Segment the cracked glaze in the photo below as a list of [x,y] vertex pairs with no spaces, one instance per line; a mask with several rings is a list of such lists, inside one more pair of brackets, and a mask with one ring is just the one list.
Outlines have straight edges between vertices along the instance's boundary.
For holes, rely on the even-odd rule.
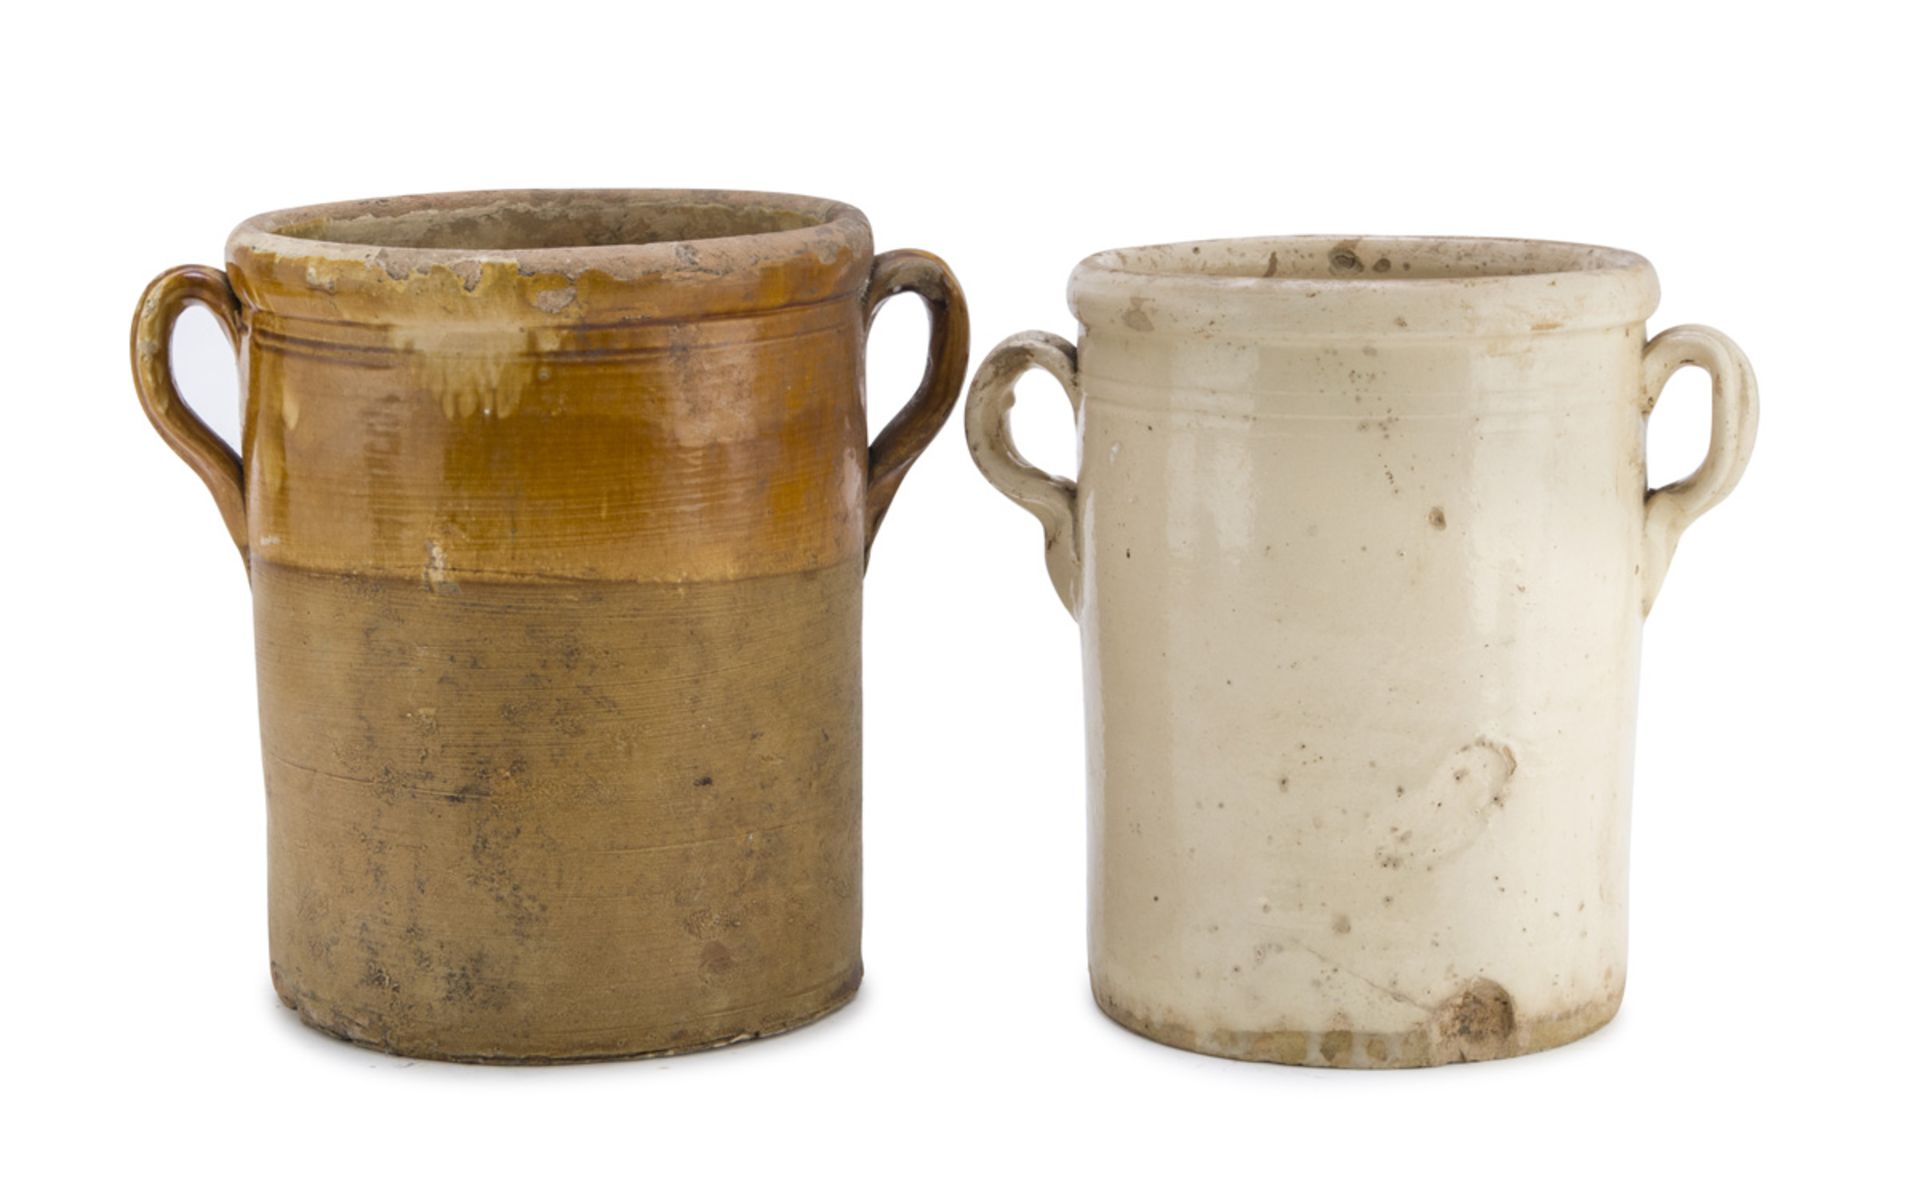
[[[1755,402],[1746,361],[1719,334],[1689,326],[1648,344],[1644,324],[1658,298],[1652,268],[1635,254],[1567,244],[1468,239],[1282,238],[1147,247],[1094,255],[1075,271],[1069,297],[1082,326],[1078,347],[1040,332],[1012,337],[982,363],[968,411],[968,443],[987,478],[1042,521],[1054,586],[1082,628],[1088,730],[1091,977],[1099,1005],[1122,1024],[1167,1043],[1224,1056],[1343,1067],[1400,1067],[1507,1056],[1569,1041],[1607,1022],[1625,982],[1628,806],[1640,627],[1679,529],[1730,490],[1751,449]],[[1676,360],[1710,366],[1716,378],[1715,447],[1695,477],[1649,495],[1643,456],[1646,410]],[[1015,377],[1037,365],[1067,387],[1081,435],[1078,481],[1046,476],[1017,456],[1005,423]]]

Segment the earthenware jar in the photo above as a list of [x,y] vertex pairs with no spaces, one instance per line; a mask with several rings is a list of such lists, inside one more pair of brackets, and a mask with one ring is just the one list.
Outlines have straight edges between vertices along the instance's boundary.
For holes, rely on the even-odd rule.
[[[914,250],[874,256],[866,218],[846,204],[783,194],[544,190],[408,197],[277,212],[244,222],[227,243],[227,269],[177,268],[150,285],[133,324],[133,367],[147,416],[210,488],[252,577],[268,807],[271,971],[280,997],[315,1027],[410,1056],[515,1062],[625,1056],[717,1045],[794,1027],[847,1002],[860,978],[861,577],[869,546],[903,476],[950,412],[966,367],[967,319],[961,291],[939,259]],[[245,396],[242,455],[230,453],[176,396],[167,365],[170,327],[187,303],[209,307],[238,346]],[[865,331],[878,305],[905,290],[932,308],[932,355],[920,390],[868,450],[863,389]]]
[[[1090,967],[1098,1004],[1123,1025],[1167,1044],[1225,1056],[1316,1065],[1392,1068],[1506,1056],[1558,1045],[1598,1028],[1616,1012],[1625,978],[1628,808],[1640,629],[1682,530],[1735,486],[1753,446],[1757,395],[1747,360],[1722,334],[1692,325],[1645,337],[1658,292],[1652,267],[1635,254],[1578,245],[1470,239],[1285,238],[1157,246],[1095,254],[1075,270],[1069,292],[1080,344],[1033,332],[1007,339],[980,366],[967,409],[968,442],[984,475],[1044,525],[1052,583],[1081,626],[1090,768]],[[1648,492],[1643,453],[1647,414],[1669,375],[1692,363],[1713,376],[1712,450],[1688,479]],[[1006,427],[1014,379],[1036,366],[1058,379],[1077,412],[1081,456],[1077,483],[1040,473],[1017,454]]]

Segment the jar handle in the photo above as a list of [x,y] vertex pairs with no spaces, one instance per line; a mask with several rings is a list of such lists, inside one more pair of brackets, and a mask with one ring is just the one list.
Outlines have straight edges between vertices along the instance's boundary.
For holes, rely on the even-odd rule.
[[1042,471],[1025,458],[1014,443],[1008,419],[1015,399],[1015,383],[1035,366],[1051,374],[1064,389],[1078,419],[1081,401],[1075,346],[1058,336],[1042,331],[1028,331],[1007,338],[988,354],[975,374],[965,415],[968,446],[981,473],[1000,491],[1039,520],[1045,535],[1046,561],[1052,584],[1069,612],[1078,618],[1081,595],[1081,555],[1076,482]]
[[132,371],[141,407],[163,440],[185,461],[210,491],[244,563],[248,561],[248,537],[242,460],[182,401],[171,373],[170,342],[177,319],[189,304],[200,304],[213,315],[237,354],[243,321],[240,306],[224,271],[204,266],[179,266],[161,274],[148,285],[137,307],[131,330]]
[[1709,373],[1712,383],[1712,428],[1709,448],[1701,465],[1684,478],[1647,493],[1645,504],[1645,539],[1643,565],[1643,613],[1649,612],[1665,577],[1680,536],[1691,523],[1725,498],[1739,481],[1753,452],[1758,420],[1757,384],[1747,356],[1725,335],[1704,325],[1684,325],[1671,328],[1650,341],[1644,350],[1644,416],[1649,417],[1669,377],[1684,366],[1700,366]]
[[875,439],[869,451],[866,499],[866,555],[870,559],[872,542],[905,475],[935,437],[956,404],[965,375],[970,343],[969,317],[964,294],[952,272],[940,258],[924,251],[905,249],[882,253],[874,262],[865,299],[864,315],[868,329],[883,302],[904,291],[920,295],[930,313],[929,352],[923,377],[915,393]]

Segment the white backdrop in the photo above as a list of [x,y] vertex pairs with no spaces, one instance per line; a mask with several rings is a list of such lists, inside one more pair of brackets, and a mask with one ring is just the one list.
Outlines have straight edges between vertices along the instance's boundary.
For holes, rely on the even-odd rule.
[[[1915,393],[1913,40],[1884,7],[1693,9],[1658,5],[1172,5],[1147,13],[983,4],[741,7],[517,6],[175,6],[17,13],[5,91],[11,281],[6,530],[6,1033],[6,1192],[20,1198],[96,1187],[306,1196],[798,1193],[841,1196],[1284,1193],[1595,1194],[1654,1180],[1720,1194],[1895,1188],[1896,1146],[1913,1138],[1916,788]],[[1518,1061],[1384,1075],[1211,1061],[1134,1038],[1095,1012],[1084,974],[1084,790],[1078,637],[1045,580],[1038,527],[977,477],[955,420],[908,480],[877,544],[866,597],[866,985],[850,1009],[793,1036],[685,1058],[534,1071],[391,1060],[308,1032],[274,1000],[266,974],[262,795],[246,582],[208,496],[139,415],[126,368],[126,326],[141,285],[176,261],[218,262],[227,229],[256,210],[394,192],[520,186],[713,186],[810,192],[860,204],[883,246],[921,246],[946,256],[969,291],[977,357],[1003,335],[1036,325],[1073,335],[1063,285],[1077,258],[1107,246],[1269,232],[1472,233],[1592,240],[1648,254],[1664,283],[1655,327],[1700,320],[1729,331],[1753,358],[1763,391],[1759,449],[1741,489],[1686,537],[1645,639],[1634,842],[1632,983],[1619,1019],[1586,1042]],[[876,431],[917,381],[926,323],[910,298],[888,307],[874,338],[869,385]],[[1685,372],[1655,417],[1650,465],[1661,480],[1685,473],[1705,447],[1706,384]],[[234,423],[233,369],[211,322],[196,316],[180,332],[184,391],[217,422]],[[1029,378],[1015,425],[1035,459],[1071,471],[1068,409],[1048,379]]]

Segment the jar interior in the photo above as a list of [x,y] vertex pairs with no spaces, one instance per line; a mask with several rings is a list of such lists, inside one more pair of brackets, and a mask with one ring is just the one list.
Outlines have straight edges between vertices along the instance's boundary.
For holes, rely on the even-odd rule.
[[331,212],[305,216],[271,228],[269,232],[286,237],[334,243],[427,250],[520,251],[629,246],[697,241],[793,231],[826,223],[822,214],[774,206],[586,197],[533,201],[505,201],[461,207],[424,207],[406,211]]

